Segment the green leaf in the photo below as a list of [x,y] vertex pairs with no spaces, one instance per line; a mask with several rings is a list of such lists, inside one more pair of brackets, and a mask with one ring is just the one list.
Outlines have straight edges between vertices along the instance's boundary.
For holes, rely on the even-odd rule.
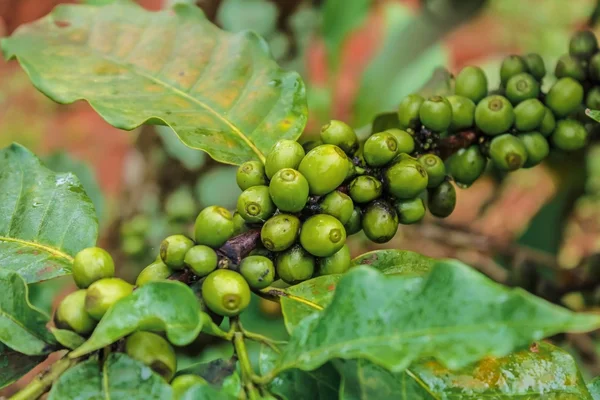
[[66,348],[72,350],[77,348],[82,345],[85,341],[85,339],[76,333],[70,330],[60,329],[52,327],[50,330],[54,336],[57,342]]
[[219,29],[209,22],[199,8],[179,3],[169,11],[150,12],[131,2],[97,7],[78,5],[60,5],[47,17],[19,28],[10,38],[3,40],[2,47],[7,58],[17,58],[37,88],[59,103],[70,103],[84,98],[109,123],[118,128],[131,130],[147,122],[169,125],[187,146],[206,151],[216,160],[233,164],[240,164],[251,159],[265,160],[264,154],[281,138],[294,139],[301,135],[307,119],[305,87],[298,73],[282,71],[271,58],[264,40],[252,32],[232,34]]
[[[296,369],[287,371],[279,375],[269,384],[268,388],[270,392],[287,400],[296,400],[333,399],[337,399],[340,385],[340,375],[330,362],[313,371],[304,371]],[[267,374],[275,367],[279,355],[274,350],[262,344],[259,356],[259,369],[262,376]]]
[[114,304],[107,312],[97,326],[91,336],[85,343],[70,354],[71,358],[76,358],[111,344],[137,330],[164,331],[169,341],[178,347],[191,343],[198,335],[202,327],[198,302],[192,290],[183,283],[175,281],[156,281],[136,289],[133,293]]
[[219,25],[224,29],[231,32],[239,32],[249,30],[253,31],[262,36],[267,37],[276,31],[276,27],[279,11],[277,7],[273,2],[262,0],[223,0],[221,3],[217,12],[216,19]]
[[185,145],[173,132],[171,128],[163,126],[157,126],[156,130],[163,142],[164,149],[168,155],[178,160],[189,170],[195,170],[201,167],[206,162],[206,155],[204,152],[193,149]]
[[436,260],[415,252],[402,250],[376,250],[361,255],[352,260],[351,267],[362,266],[369,266],[377,269],[387,275],[402,274],[413,274],[422,275],[428,273],[433,266]]
[[234,396],[225,391],[215,388],[208,384],[195,384],[184,392],[180,398],[180,400],[235,400],[238,398]]
[[600,377],[595,377],[587,386],[587,388],[591,395],[593,400],[600,400]]
[[585,109],[585,114],[597,122],[600,122],[600,110]]
[[546,400],[551,399],[572,400],[591,399],[590,395],[573,358],[565,351],[549,344],[540,343],[536,347],[514,353],[502,358],[488,357],[477,363],[458,370],[451,371],[433,360],[424,360],[411,365],[406,371],[394,374],[366,360],[335,360],[335,365],[343,376],[341,399],[352,400],[376,398],[382,400],[420,400],[455,399],[467,400],[492,399],[535,399]]
[[14,382],[28,372],[39,363],[43,361],[45,357],[35,356],[28,356],[13,350],[1,344],[0,345],[0,389]]
[[49,321],[49,316],[31,305],[28,299],[28,288],[22,277],[16,273],[5,269],[0,269],[0,313],[0,342],[14,350],[27,355],[37,355],[48,354],[52,349],[50,345],[55,342],[52,336],[45,326]]
[[331,66],[335,69],[339,59],[339,55],[345,40],[351,32],[360,26],[366,18],[369,12],[371,0],[326,0],[322,7],[322,34],[327,50],[328,60]]
[[44,165],[55,172],[63,173],[70,172],[76,175],[81,183],[85,192],[90,198],[94,206],[98,220],[103,222],[104,210],[104,197],[94,171],[90,167],[87,163],[73,158],[70,154],[65,151],[59,151],[43,158]]
[[149,367],[138,361],[130,358],[122,353],[112,353],[102,367],[97,360],[90,359],[79,364],[65,372],[53,386],[48,399],[53,400],[101,400],[116,400],[120,399],[137,400],[160,400],[171,399],[172,392],[171,388],[161,376],[153,372]]
[[487,356],[503,356],[534,341],[559,332],[583,332],[598,328],[600,324],[600,315],[576,314],[538,298],[519,288],[511,289],[499,285],[483,275],[458,261],[446,260],[435,264],[430,274],[423,276],[408,275],[387,276],[372,268],[354,267],[339,282],[330,305],[323,312],[306,317],[294,331],[277,367],[276,372],[294,368],[311,370],[335,358],[349,359],[364,358],[393,372],[400,372],[416,359],[424,357],[433,357],[450,368],[459,368]]
[[93,205],[74,174],[56,174],[42,165],[37,157],[25,148],[16,143],[0,150],[0,267],[17,272],[29,283],[41,281],[70,273],[72,261],[75,254],[84,248],[95,245],[98,232],[98,226]]

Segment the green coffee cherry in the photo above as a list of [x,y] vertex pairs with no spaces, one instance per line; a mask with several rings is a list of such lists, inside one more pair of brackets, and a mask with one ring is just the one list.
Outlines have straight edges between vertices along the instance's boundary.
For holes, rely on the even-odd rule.
[[285,168],[280,170],[274,175],[269,184],[269,193],[273,202],[281,211],[290,212],[299,212],[305,207],[309,194],[309,187],[308,182],[304,176],[299,172],[290,168]]
[[368,205],[368,207],[364,210],[361,223],[362,223],[362,228],[366,236],[372,241],[376,243],[385,243],[392,239],[398,228],[398,217],[396,211],[386,201],[376,200]]
[[447,218],[453,211],[456,204],[456,191],[453,185],[449,181],[445,181],[437,187],[429,190],[428,197],[428,206],[431,214],[439,218]]
[[489,152],[490,158],[499,169],[506,171],[513,171],[523,167],[527,159],[527,152],[523,143],[515,136],[509,134],[505,134],[494,138],[491,142]]
[[359,143],[356,134],[352,128],[344,122],[337,120],[332,120],[322,127],[320,135],[323,143],[334,145],[342,149],[345,153],[350,154],[354,153],[358,148]]
[[311,255],[299,245],[294,245],[293,247],[277,255],[276,264],[277,275],[285,282],[292,285],[311,278],[313,275],[315,267],[315,258]]
[[361,175],[352,180],[349,186],[349,194],[353,202],[361,204],[363,203],[367,203],[380,197],[383,190],[381,182],[373,176],[365,175]]
[[502,62],[500,70],[501,85],[506,86],[508,82],[512,77],[516,75],[527,71],[527,67],[525,61],[520,56],[516,55],[510,55],[505,58]]
[[384,132],[376,133],[372,135],[365,141],[364,146],[363,153],[365,160],[369,166],[375,167],[379,167],[384,165],[391,161],[398,153],[398,144],[394,135],[385,131]]
[[348,195],[336,190],[324,196],[320,203],[320,213],[331,215],[338,219],[342,224],[346,224],[351,217],[354,209],[354,205],[352,199]]
[[417,94],[410,94],[403,99],[400,103],[398,110],[398,117],[401,130],[402,129],[411,129],[415,130],[421,127],[421,121],[419,116],[419,112],[420,108],[424,101],[423,97]]
[[297,142],[293,140],[280,140],[272,147],[266,158],[265,165],[265,173],[270,180],[276,172],[284,168],[298,169],[298,166],[305,155],[303,147]]
[[346,231],[347,236],[349,236],[358,233],[362,228],[361,221],[362,217],[362,213],[360,207],[354,207],[352,214],[348,222],[343,225]]
[[547,140],[541,133],[537,132],[530,132],[528,133],[520,134],[518,137],[521,141],[525,147],[527,154],[527,160],[524,166],[527,168],[532,167],[538,164],[548,156],[549,152],[549,145]]
[[143,269],[138,276],[136,280],[136,286],[140,287],[150,282],[164,280],[173,274],[173,270],[170,269],[162,260],[159,256],[155,261]]
[[235,227],[231,213],[225,208],[218,206],[210,206],[203,209],[198,215],[195,222],[194,233],[196,243],[205,245],[216,248],[221,247],[227,240],[233,236]]
[[263,256],[256,255],[252,256],[249,256],[243,259],[239,268],[240,273],[244,278],[250,287],[255,290],[259,290],[268,287],[274,281],[275,275],[275,268],[272,261],[268,258]]
[[584,147],[587,142],[588,133],[584,126],[579,122],[575,120],[561,120],[557,122],[556,128],[551,137],[554,146],[562,150],[571,151]]
[[345,153],[337,146],[327,144],[315,148],[306,155],[300,164],[298,171],[308,180],[310,194],[317,195],[324,195],[336,189],[347,177],[351,164]]
[[584,93],[583,88],[580,83],[571,78],[561,78],[552,86],[545,99],[546,105],[552,110],[554,114],[560,118],[566,117],[567,116],[579,108],[583,100]]
[[143,363],[160,375],[168,382],[172,379],[176,371],[177,364],[175,352],[171,345],[162,337],[156,334],[150,332],[138,331],[129,336],[125,343],[125,351],[128,356]]
[[413,224],[420,221],[425,215],[425,206],[422,198],[418,197],[417,198],[402,200],[396,200],[394,203],[394,207],[397,213],[399,223],[404,225]]
[[546,114],[546,109],[542,103],[537,99],[527,99],[520,103],[514,108],[515,120],[515,127],[520,131],[525,132],[537,129],[541,124]]
[[237,171],[236,176],[236,180],[237,184],[242,191],[254,186],[265,185],[267,184],[264,165],[258,161],[248,161],[242,164],[241,164]]
[[562,55],[556,65],[555,71],[555,75],[558,79],[566,77],[570,77],[580,82],[585,81],[587,76],[586,65],[580,60],[573,57],[569,55]]
[[58,328],[71,330],[82,335],[87,335],[93,331],[97,323],[85,310],[86,289],[80,289],[68,295],[62,300],[57,309],[55,317],[55,323]]
[[452,108],[447,99],[441,96],[433,96],[423,102],[419,111],[419,118],[424,126],[429,129],[436,132],[442,132],[448,129],[452,121]]
[[210,247],[203,245],[196,245],[189,249],[185,255],[184,260],[184,264],[197,276],[202,277],[207,275],[216,269],[218,262],[218,257],[215,251]]
[[410,158],[404,158],[388,168],[385,172],[384,177],[385,187],[387,192],[400,199],[409,199],[417,196],[428,186],[428,178],[426,170],[417,160]]
[[238,198],[237,205],[237,211],[244,220],[249,223],[256,223],[263,222],[275,213],[276,208],[269,194],[269,187],[265,186],[255,186],[245,190]]
[[232,236],[236,236],[249,230],[249,226],[246,223],[246,222],[240,214],[236,211],[233,214],[232,220],[233,222],[234,228]]
[[235,271],[224,269],[217,269],[208,275],[205,279],[202,285],[202,297],[207,307],[216,314],[226,316],[236,316],[246,308],[250,302],[250,288],[244,277]]
[[473,125],[475,109],[476,107],[474,102],[467,97],[456,95],[446,97],[452,108],[452,121],[450,125],[450,130],[457,131],[469,128]]
[[487,163],[486,158],[482,155],[478,145],[473,145],[465,149],[461,149],[448,158],[446,162],[446,169],[448,174],[453,177],[457,183],[463,186],[470,186],[475,180],[479,178],[484,171]]
[[303,248],[311,254],[318,257],[327,257],[332,255],[339,251],[344,244],[346,239],[346,232],[341,222],[337,219],[329,215],[323,214],[317,214],[307,219],[302,226],[300,237],[300,242]]
[[538,97],[540,92],[540,83],[531,75],[527,73],[522,73],[511,77],[506,86],[506,96],[512,104],[516,105],[525,100]]
[[160,249],[160,256],[164,263],[172,269],[182,269],[184,266],[184,258],[188,250],[194,246],[194,242],[186,236],[178,234],[179,235],[173,235],[166,238],[161,242]]
[[265,248],[271,251],[282,251],[293,245],[297,238],[300,227],[300,220],[295,216],[288,214],[279,214],[272,217],[266,221],[261,230],[261,240]]
[[395,137],[397,144],[397,154],[404,153],[409,154],[413,152],[415,148],[415,142],[413,136],[409,133],[404,130],[398,129],[389,129],[384,131],[391,134]]
[[586,97],[586,107],[587,107],[594,110],[599,110],[600,108],[600,87],[596,86],[591,89],[588,93]]
[[305,153],[307,153],[313,149],[324,144],[322,140],[308,140],[302,144]]
[[181,375],[174,378],[171,384],[173,396],[172,397],[173,400],[181,400],[186,391],[195,385],[208,385],[207,381],[203,378],[197,375],[189,374]]
[[570,41],[569,46],[569,54],[574,57],[577,57],[583,59],[589,59],[592,55],[598,51],[598,43],[596,38],[593,32],[589,31],[580,31],[573,35]]
[[539,54],[535,53],[530,53],[522,57],[525,63],[529,72],[536,80],[541,81],[546,74],[546,68],[544,62],[542,58]]
[[597,83],[600,82],[600,52],[595,54],[594,54],[590,60],[589,59],[588,71],[588,75],[591,80]]
[[514,122],[515,117],[512,105],[505,97],[497,95],[493,95],[485,98],[477,105],[475,113],[475,122],[478,128],[487,135],[494,136],[506,132],[510,129]]
[[133,286],[124,280],[117,278],[104,278],[93,283],[87,290],[85,301],[85,310],[91,317],[99,321],[111,306],[121,299],[129,295],[133,292]]
[[481,68],[474,66],[467,66],[461,70],[455,79],[455,94],[461,96],[468,98],[475,103],[477,103],[487,95],[488,91],[488,83],[486,75]]
[[180,221],[186,221],[192,218],[195,214],[196,210],[196,206],[194,198],[189,187],[182,187],[168,195],[165,204],[165,212],[171,220]]
[[556,121],[553,113],[550,109],[546,107],[545,110],[544,118],[543,118],[539,128],[539,132],[546,137],[550,135],[554,130],[556,125]]
[[94,282],[100,279],[114,276],[115,269],[113,260],[109,253],[103,249],[98,247],[91,247],[82,250],[76,255],[73,262],[72,271],[74,281],[79,288],[87,288]]
[[347,271],[350,267],[351,261],[351,257],[349,247],[345,244],[341,249],[331,256],[318,259],[318,275],[342,274]]
[[442,159],[436,155],[432,154],[424,154],[418,158],[419,163],[421,164],[426,171],[428,177],[428,181],[427,188],[437,187],[444,180],[446,173],[446,169],[444,163]]

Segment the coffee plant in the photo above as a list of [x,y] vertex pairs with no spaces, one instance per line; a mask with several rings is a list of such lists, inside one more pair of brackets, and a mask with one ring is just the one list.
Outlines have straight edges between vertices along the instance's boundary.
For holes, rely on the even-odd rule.
[[[98,223],[93,204],[74,174],[54,173],[22,145],[14,144],[0,151],[0,387],[12,383],[54,351],[62,357],[11,398],[21,400],[47,395],[49,399],[366,399],[379,397],[398,399],[591,399],[600,397],[600,382],[585,383],[572,356],[543,339],[560,333],[592,331],[600,327],[599,315],[570,312],[518,288],[505,288],[459,261],[433,259],[403,250],[378,250],[352,259],[345,239],[362,231],[374,243],[385,243],[395,235],[399,224],[417,224],[428,211],[438,219],[451,215],[456,203],[455,185],[468,188],[490,165],[503,173],[537,165],[552,152],[576,151],[587,145],[597,126],[583,111],[600,106],[600,54],[595,36],[588,31],[574,34],[567,54],[556,64],[555,81],[546,93],[540,88],[547,71],[540,55],[509,56],[501,63],[501,87],[490,91],[485,74],[476,66],[465,67],[453,80],[453,95],[424,97],[416,93],[399,100],[398,112],[375,120],[371,134],[362,142],[348,124],[334,119],[322,128],[319,140],[297,143],[308,117],[304,84],[296,73],[282,71],[271,58],[263,40],[254,33],[229,34],[213,26],[195,6],[176,4],[171,10],[152,13],[126,1],[102,6],[63,5],[48,16],[21,28],[1,44],[6,58],[16,58],[39,90],[60,104],[85,99],[110,124],[128,131],[144,123],[167,125],[187,146],[209,153],[215,160],[239,166],[235,181],[242,191],[234,212],[215,204],[198,212],[192,234],[175,234],[163,239],[155,261],[142,270],[134,285],[114,276],[117,267],[109,253],[96,246]],[[289,340],[282,342],[248,330],[238,318],[250,304],[251,293],[280,301]],[[232,369],[222,360],[200,367],[179,368],[174,348],[191,344],[201,334],[233,343]],[[78,288],[61,300],[52,319],[29,302],[28,285],[70,274]],[[189,214],[194,201],[180,201],[171,211],[178,216]],[[257,362],[248,356],[248,341],[262,345]]]

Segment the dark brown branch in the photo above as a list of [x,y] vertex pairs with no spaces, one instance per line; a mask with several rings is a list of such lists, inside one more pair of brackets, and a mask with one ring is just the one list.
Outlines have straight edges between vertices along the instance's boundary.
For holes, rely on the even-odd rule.
[[260,244],[260,229],[252,229],[232,238],[225,243],[222,247],[217,250],[217,253],[221,256],[226,258],[231,261],[234,265],[238,265],[244,257],[245,257]]
[[476,133],[473,130],[463,131],[447,137],[440,140],[438,147],[441,159],[446,159],[456,152],[463,148],[467,148],[472,145],[478,143],[478,137]]

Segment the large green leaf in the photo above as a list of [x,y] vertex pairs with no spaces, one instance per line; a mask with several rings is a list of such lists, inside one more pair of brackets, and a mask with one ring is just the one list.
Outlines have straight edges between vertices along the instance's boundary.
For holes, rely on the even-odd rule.
[[521,289],[510,289],[499,285],[483,275],[458,261],[448,260],[436,263],[431,272],[427,276],[405,275],[387,276],[372,268],[354,267],[339,282],[330,305],[322,312],[307,316],[294,331],[275,371],[297,368],[308,370],[314,369],[332,359],[364,358],[393,372],[400,372],[416,359],[424,357],[433,357],[450,368],[459,368],[487,356],[503,356],[534,341],[559,332],[581,332],[599,328],[600,316],[573,313],[534,296]]
[[91,336],[85,343],[70,354],[73,358],[81,356],[113,343],[131,333],[138,330],[165,331],[170,342],[178,346],[188,345],[198,336],[202,326],[198,301],[191,289],[183,283],[175,281],[157,281],[145,285],[137,289],[130,295],[120,300],[109,309],[97,326]]
[[38,355],[47,354],[52,350],[50,344],[55,343],[53,337],[45,326],[49,320],[49,316],[31,305],[28,299],[28,288],[23,278],[16,273],[5,269],[0,269],[0,342],[14,350],[27,355]]
[[473,400],[488,399],[569,400],[592,400],[575,362],[571,356],[562,349],[548,344],[541,343],[533,349],[524,350],[501,358],[486,358],[479,362],[461,369],[452,371],[432,360],[424,360],[411,365],[406,371],[394,374],[366,360],[339,360],[334,363],[343,376],[343,382],[340,399],[345,400],[363,400],[375,398],[382,400],[427,400],[450,399]]
[[25,148],[16,143],[6,148],[0,150],[0,268],[16,271],[29,283],[41,281],[70,273],[71,265],[75,254],[82,249],[95,244],[98,232],[98,226],[92,202],[87,196],[77,178],[72,174],[56,174],[42,165],[37,157]]
[[31,370],[35,366],[45,359],[44,357],[36,356],[28,356],[13,350],[1,344],[0,345],[0,389],[12,383]]
[[322,34],[327,50],[328,61],[330,62],[330,67],[336,68],[339,61],[339,56],[345,40],[352,31],[360,26],[366,18],[369,12],[371,0],[326,0],[322,7]]
[[152,371],[148,366],[121,353],[112,353],[101,368],[97,360],[90,359],[75,366],[63,374],[53,386],[49,396],[49,400],[142,400],[166,400],[171,399],[171,388],[162,377]]
[[[285,400],[310,400],[321,399],[325,400],[338,398],[340,383],[340,376],[332,364],[328,363],[315,370],[311,371],[304,371],[296,369],[283,372],[274,380],[270,383],[268,388],[270,392],[279,396]],[[259,368],[261,374],[266,374],[274,368],[277,362],[278,354],[272,349],[262,344],[259,356]]]
[[37,88],[59,103],[70,103],[84,98],[111,124],[122,129],[131,130],[146,122],[168,124],[188,147],[205,150],[218,161],[236,164],[252,159],[264,160],[264,155],[276,141],[283,138],[296,139],[301,133],[308,117],[304,84],[298,74],[281,70],[271,58],[265,42],[253,32],[233,34],[222,31],[209,22],[199,8],[179,3],[170,11],[150,12],[131,2],[119,2],[103,7],[72,5],[59,5],[49,16],[20,28],[1,44],[7,58],[17,58]]
[[376,250],[361,255],[352,260],[351,267],[362,266],[369,266],[377,269],[387,275],[400,274],[415,274],[419,275],[424,274],[430,271],[436,260],[415,252],[403,250]]

